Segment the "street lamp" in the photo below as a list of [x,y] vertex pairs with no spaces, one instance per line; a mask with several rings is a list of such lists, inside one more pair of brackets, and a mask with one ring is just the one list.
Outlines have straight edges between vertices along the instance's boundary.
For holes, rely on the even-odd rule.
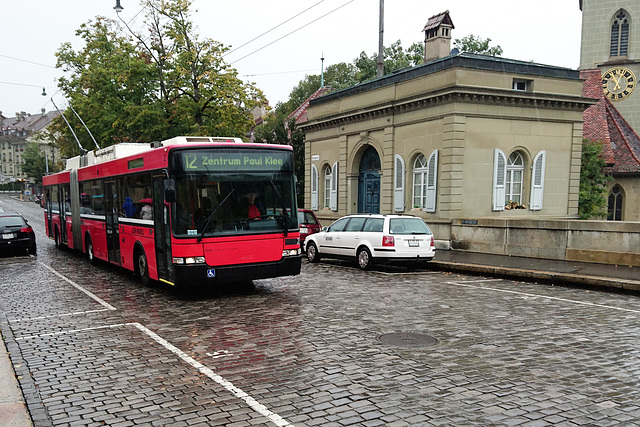
[[120,13],[123,9],[123,8],[120,4],[120,0],[116,0],[116,5],[113,9],[118,13]]

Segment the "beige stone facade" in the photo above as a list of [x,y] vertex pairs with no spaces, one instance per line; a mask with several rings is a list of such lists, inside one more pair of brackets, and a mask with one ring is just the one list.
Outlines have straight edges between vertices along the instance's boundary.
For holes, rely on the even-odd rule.
[[[374,212],[376,204],[380,213],[404,212],[423,217],[435,230],[437,239],[448,240],[452,218],[573,218],[577,216],[583,112],[594,101],[582,97],[582,81],[574,70],[492,57],[462,53],[444,58],[319,98],[310,103],[307,122],[301,126],[306,134],[306,173],[305,204],[316,210],[324,224],[343,215],[359,212]],[[511,194],[525,209],[506,209]],[[509,165],[514,157],[520,164]]]

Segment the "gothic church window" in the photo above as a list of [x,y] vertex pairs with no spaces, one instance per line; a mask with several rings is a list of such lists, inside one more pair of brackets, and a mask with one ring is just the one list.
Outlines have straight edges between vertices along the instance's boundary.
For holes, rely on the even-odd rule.
[[629,19],[626,13],[621,9],[616,15],[613,21],[611,28],[610,56],[624,56],[628,55],[629,31],[630,24],[629,23]]
[[622,188],[616,184],[611,190],[609,194],[608,201],[608,215],[607,219],[615,221],[621,221],[623,214],[623,204],[624,198]]

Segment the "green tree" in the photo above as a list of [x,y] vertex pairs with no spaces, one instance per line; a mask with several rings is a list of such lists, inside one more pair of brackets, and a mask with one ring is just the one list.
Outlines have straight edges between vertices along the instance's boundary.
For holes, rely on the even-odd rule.
[[454,39],[454,47],[458,49],[462,52],[467,52],[495,56],[501,56],[504,50],[498,45],[492,47],[489,45],[491,41],[491,38],[483,39],[478,36],[471,35],[458,39]]
[[22,167],[23,172],[29,177],[34,179],[37,185],[38,184],[42,183],[42,178],[46,173],[46,160],[44,156],[40,151],[39,143],[29,142],[26,146],[25,150],[22,156],[24,163]]
[[583,141],[580,180],[578,214],[581,219],[588,219],[594,217],[601,217],[607,215],[607,183],[612,179],[604,174],[605,161],[602,157],[603,143],[584,139]]
[[[221,57],[228,48],[210,39],[201,40],[195,32],[190,17],[191,0],[143,0],[142,4],[146,13],[144,33],[139,34],[127,27],[129,34],[121,29],[116,21],[98,17],[94,23],[83,24],[76,33],[84,42],[84,48],[76,53],[69,43],[63,44],[58,53],[58,65],[69,74],[60,80],[59,86],[72,107],[84,120],[102,148],[118,142],[148,142],[165,139],[180,135],[203,135],[243,137],[253,125],[251,110],[254,106],[267,104],[263,93],[252,84],[243,83],[237,76],[237,71],[226,64]],[[80,149],[63,119],[59,118],[53,126],[63,156],[77,155]],[[77,118],[67,110],[65,114],[84,148],[93,148],[94,144]]]
[[[291,145],[294,153],[294,170],[298,180],[298,185],[300,189],[304,189],[305,175],[305,149],[304,144],[305,136],[303,132],[297,128],[295,118],[287,118],[288,114],[285,109],[280,108],[266,117],[263,125],[258,127],[253,135],[256,142]],[[304,206],[304,195],[301,190],[297,200],[299,206]]]
[[[389,46],[383,48],[384,66],[384,73],[385,75],[397,70],[410,66],[420,65],[424,59],[424,46],[420,43],[415,43],[406,50],[403,50],[400,39]],[[374,53],[369,56],[364,51],[353,61],[357,70],[356,75],[358,82],[362,82],[377,78],[377,60],[378,54]]]

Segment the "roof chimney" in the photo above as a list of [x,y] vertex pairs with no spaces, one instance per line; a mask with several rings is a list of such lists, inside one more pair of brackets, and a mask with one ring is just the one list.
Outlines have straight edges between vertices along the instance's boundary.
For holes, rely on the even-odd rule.
[[451,30],[455,28],[449,15],[449,10],[430,17],[423,29],[425,36],[424,63],[436,59],[445,57],[449,55],[451,50]]

